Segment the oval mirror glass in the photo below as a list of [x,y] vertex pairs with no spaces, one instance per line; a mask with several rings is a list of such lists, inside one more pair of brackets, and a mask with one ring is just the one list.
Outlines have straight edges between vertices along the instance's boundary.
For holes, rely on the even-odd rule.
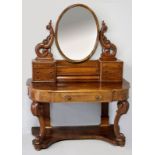
[[99,32],[98,20],[96,16],[92,10],[86,6],[81,4],[76,4],[78,5],[73,5],[65,9],[60,16],[57,22],[56,27],[56,44],[62,56],[67,60],[71,62],[81,62],[86,60],[90,58],[96,50],[98,42],[98,30]]

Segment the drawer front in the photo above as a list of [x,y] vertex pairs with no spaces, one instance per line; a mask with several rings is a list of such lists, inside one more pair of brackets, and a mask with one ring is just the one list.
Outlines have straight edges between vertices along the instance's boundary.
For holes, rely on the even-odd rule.
[[51,98],[52,102],[107,102],[112,100],[112,93],[108,91],[107,92],[101,93],[51,93]]
[[51,61],[47,60],[48,61],[40,60],[33,60],[32,63],[32,76],[33,82],[55,82],[56,80],[56,65],[55,61]]
[[60,82],[68,82],[73,81],[78,82],[76,81],[85,82],[99,81],[100,75],[99,61],[95,60],[89,60],[83,63],[70,63],[66,61],[62,60],[58,60],[59,61],[56,61],[57,78],[57,81]]
[[55,81],[56,77],[55,70],[54,68],[48,69],[36,68],[38,69],[33,69],[33,81]]
[[49,62],[45,63],[41,62],[43,63],[39,62],[41,63],[34,61],[32,63],[32,67],[35,68],[43,68],[41,69],[54,68],[56,66],[55,63]]
[[123,62],[121,61],[113,61],[115,62],[109,61],[103,61],[105,62],[101,62],[100,67],[101,67],[100,69],[101,73],[100,76],[100,80],[103,82],[121,82],[123,78]]

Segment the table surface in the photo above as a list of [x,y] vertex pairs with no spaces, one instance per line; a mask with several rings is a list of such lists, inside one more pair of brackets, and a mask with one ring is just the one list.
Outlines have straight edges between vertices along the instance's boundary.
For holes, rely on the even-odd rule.
[[46,91],[51,92],[87,92],[97,91],[108,90],[124,90],[129,89],[129,82],[124,79],[123,80],[122,82],[77,82],[79,83],[71,82],[63,82],[59,83],[49,82],[32,82],[32,80],[30,79],[28,79],[27,84],[27,86],[32,88],[34,90]]
[[[38,151],[43,148],[47,148],[50,145],[59,141],[73,139],[98,139],[106,141],[114,145],[123,146],[125,145],[125,137],[121,132],[120,134],[120,129],[118,123],[121,116],[122,115],[127,113],[129,107],[128,98],[128,94],[129,84],[125,79],[121,82],[75,82],[61,82],[63,83],[57,82],[33,82],[30,78],[27,82],[28,90],[28,94],[31,100],[33,101],[31,106],[31,110],[34,116],[38,117],[40,124],[40,128],[32,128],[32,132],[35,137],[38,137],[38,135],[41,135],[39,139],[34,139],[33,144]],[[91,126],[81,127],[69,127],[51,128],[50,123],[50,108],[49,103],[77,103],[81,102],[94,103],[104,103],[101,105],[106,105],[113,101],[118,101],[118,109],[114,121],[114,125],[109,125],[108,120],[109,119],[108,115],[108,111],[106,107],[102,106],[101,119],[101,123],[99,126],[89,127]],[[47,131],[46,127],[50,127],[48,131]],[[106,116],[102,115],[106,112]]]

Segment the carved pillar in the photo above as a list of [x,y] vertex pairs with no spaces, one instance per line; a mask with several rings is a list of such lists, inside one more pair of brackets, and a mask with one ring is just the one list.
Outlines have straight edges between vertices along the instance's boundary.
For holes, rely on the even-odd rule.
[[36,145],[42,144],[41,143],[44,138],[45,138],[46,134],[46,128],[51,128],[50,121],[50,107],[49,103],[45,103],[33,102],[31,106],[31,110],[33,115],[37,117],[38,117],[40,125],[40,131],[38,137],[35,138],[37,139],[34,139],[33,143]]
[[45,38],[47,39],[45,39],[40,43],[36,45],[35,50],[37,56],[36,61],[37,59],[41,60],[45,60],[50,59],[48,60],[54,61],[53,56],[53,54],[51,52],[51,47],[54,41],[54,35],[55,37],[54,31],[52,26],[52,22],[51,19],[49,23],[46,27],[46,29],[49,30],[50,34]]
[[121,116],[124,114],[126,114],[129,108],[129,104],[128,101],[124,100],[125,101],[119,101],[117,104],[118,110],[117,110],[114,122],[114,131],[116,138],[116,140],[120,146],[123,146],[125,143],[125,137],[123,133],[120,133],[119,123],[118,125]]
[[102,48],[102,53],[100,57],[100,61],[113,61],[117,60],[115,56],[116,56],[117,50],[116,46],[112,43],[111,42],[111,41],[107,39],[107,38],[104,34],[107,30],[108,28],[105,23],[106,22],[102,21],[102,25],[101,30],[99,33],[99,38]]

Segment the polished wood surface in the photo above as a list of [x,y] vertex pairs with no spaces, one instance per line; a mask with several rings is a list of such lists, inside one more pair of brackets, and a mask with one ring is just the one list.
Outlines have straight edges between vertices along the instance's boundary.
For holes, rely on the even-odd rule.
[[101,30],[99,34],[99,38],[102,48],[102,53],[100,59],[102,61],[113,61],[117,60],[116,55],[117,51],[117,47],[112,43],[110,42],[112,41],[108,40],[104,33],[106,32],[108,28],[104,21],[102,21],[102,25]]
[[[87,58],[81,63],[71,63],[64,60],[55,60],[53,56],[51,48],[55,37],[55,33],[52,26],[52,22],[50,21],[46,28],[51,33],[42,42],[36,45],[35,50],[37,56],[32,62],[32,79],[28,79],[27,83],[28,91],[28,96],[32,101],[31,108],[32,114],[38,118],[39,123],[39,127],[32,127],[32,133],[35,137],[33,144],[37,151],[38,150],[45,149],[54,143],[62,140],[79,139],[96,139],[103,140],[115,145],[124,146],[125,144],[125,138],[124,134],[120,132],[119,122],[120,118],[123,114],[126,114],[129,108],[129,104],[127,100],[129,96],[129,82],[123,79],[123,61],[117,59],[116,57],[117,49],[115,45],[108,40],[104,33],[107,31],[107,26],[103,20],[102,25],[99,35],[99,40],[102,47],[102,52],[100,58],[97,60],[86,60]],[[93,103],[101,103],[101,123],[97,126],[73,127],[53,127],[51,123],[52,118],[50,118],[50,103],[54,102],[58,103],[64,103],[68,104],[74,102],[75,104],[79,102]],[[117,101],[117,107],[116,114],[114,120],[114,124],[109,124],[109,104],[113,101]],[[95,50],[91,53],[95,52]]]
[[124,100],[128,98],[128,94],[129,84],[125,79],[122,83],[115,83],[117,82],[110,83],[106,82],[106,83],[93,82],[89,83],[84,82],[74,83],[68,82],[64,83],[42,82],[38,83],[34,83],[30,80],[28,80],[27,85],[28,85],[29,97],[33,100],[41,102],[108,102],[120,100]]
[[55,92],[75,92],[73,91],[78,92],[76,91],[81,92],[81,91],[83,92],[88,91],[86,92],[100,91],[109,90],[109,91],[113,90],[113,92],[118,91],[124,90],[124,91],[129,89],[130,86],[128,81],[125,80],[125,79],[121,82],[56,82],[58,83],[52,82],[33,82],[32,79],[28,79],[27,82],[27,86],[29,86],[29,88],[33,88],[33,89],[45,91],[47,90]]
[[109,102],[104,102],[106,103],[101,103],[101,121],[100,125],[101,127],[105,126],[109,126]]
[[54,40],[54,31],[52,26],[52,22],[51,19],[49,23],[46,27],[46,29],[49,30],[50,34],[48,35],[46,39],[45,39],[40,43],[37,44],[35,48],[36,56],[37,54],[37,59],[43,59],[47,60],[45,59],[53,60],[53,56],[51,52],[49,52]]
[[125,137],[123,133],[120,133],[119,120],[121,116],[122,115],[127,113],[129,106],[128,102],[124,100],[125,101],[119,101],[118,104],[118,109],[116,112],[115,120],[113,125],[107,125],[109,124],[103,125],[103,123],[100,124],[102,125],[94,126],[87,126],[67,127],[55,127],[47,126],[46,123],[45,119],[43,119],[44,113],[42,115],[41,109],[38,104],[35,105],[36,107],[32,109],[33,114],[39,117],[40,123],[40,128],[38,127],[33,127],[32,130],[32,134],[36,137],[33,141],[33,144],[36,150],[39,150],[44,149],[48,147],[54,143],[64,140],[68,140],[85,139],[94,139],[103,140],[110,143],[114,145],[123,146],[125,145]]
[[[36,150],[45,149],[49,147],[51,145],[55,143],[63,140],[67,140],[90,139],[102,140],[110,143],[114,145],[119,145],[120,147],[120,144],[117,140],[116,142],[114,131],[113,133],[114,127],[115,126],[112,125],[103,127],[97,126],[87,126],[69,127],[58,127],[50,128],[46,129],[46,133],[47,133],[45,138],[40,145],[39,142],[37,145],[36,140],[33,140],[33,145],[34,145]],[[33,127],[32,129],[32,133],[35,137],[39,136],[39,127]],[[124,140],[121,145],[122,147],[124,144]]]
[[[115,145],[123,146],[125,143],[125,137],[121,132],[120,134],[119,121],[120,117],[128,111],[129,105],[127,101],[128,95],[129,83],[125,80],[119,83],[115,82],[110,83],[108,82],[75,82],[44,82],[33,82],[30,78],[27,82],[28,90],[28,94],[30,98],[33,102],[32,103],[31,110],[34,116],[38,118],[40,124],[40,128],[33,128],[32,132],[37,137],[33,141],[34,147],[38,150],[45,148],[56,142],[63,140],[74,139],[95,139],[104,140]],[[93,127],[85,126],[87,127],[64,127],[56,128],[51,126],[50,122],[50,118],[49,103],[52,102],[62,103],[63,102],[68,103],[75,102],[84,102],[89,103],[95,102],[102,103],[101,116],[101,122],[99,126]],[[118,108],[113,125],[110,125],[109,123],[108,106],[111,101],[118,101]]]
[[32,78],[33,82],[39,82],[37,81],[48,82],[96,82],[94,81],[99,82],[99,81],[106,82],[121,82],[123,77],[123,61],[119,60],[113,61],[90,60],[87,61],[82,63],[76,64],[70,63],[64,60],[43,60],[45,59],[41,60],[36,59],[38,60],[33,60],[32,64],[33,68],[32,73]]

